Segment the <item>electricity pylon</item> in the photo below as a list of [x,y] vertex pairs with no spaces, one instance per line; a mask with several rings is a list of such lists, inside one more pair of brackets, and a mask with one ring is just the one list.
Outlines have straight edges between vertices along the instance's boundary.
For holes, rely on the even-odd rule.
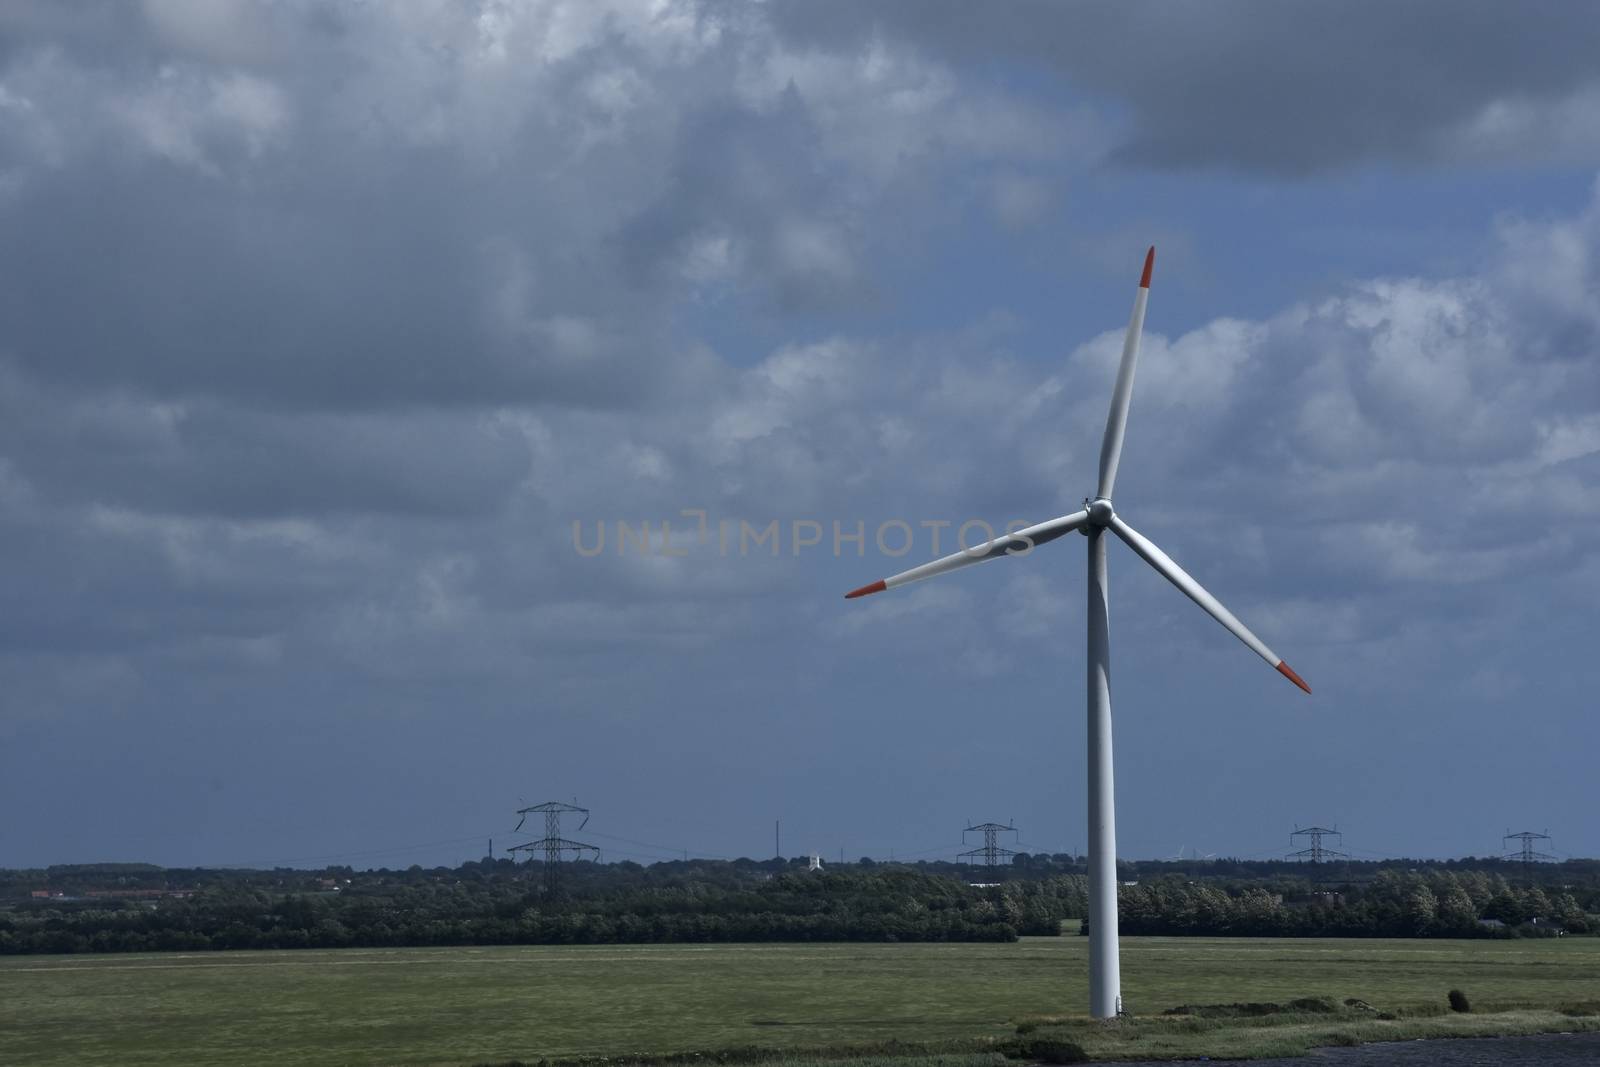
[[958,858],[967,859],[971,862],[975,862],[974,857],[982,856],[986,866],[992,868],[998,865],[1001,857],[1015,857],[1016,852],[998,845],[998,835],[1007,831],[1014,835],[1018,832],[1013,825],[987,822],[967,827],[963,831],[963,843],[967,833],[980,832],[984,833],[984,845],[979,848],[960,853]]
[[559,890],[560,866],[565,852],[573,852],[576,859],[586,851],[593,852],[595,859],[599,860],[600,850],[595,846],[562,838],[560,830],[561,816],[566,813],[581,813],[584,817],[578,829],[582,830],[588,819],[589,810],[573,805],[552,801],[518,810],[520,818],[515,831],[520,831],[529,813],[542,812],[545,817],[545,836],[541,839],[513,846],[507,852],[525,851],[530,853],[541,850],[544,854],[544,872],[546,891],[552,897]]

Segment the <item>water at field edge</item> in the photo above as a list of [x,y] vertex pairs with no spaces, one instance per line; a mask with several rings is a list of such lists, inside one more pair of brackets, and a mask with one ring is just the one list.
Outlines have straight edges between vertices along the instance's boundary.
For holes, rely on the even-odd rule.
[[[1240,1067],[1547,1067],[1575,1067],[1600,1063],[1600,1033],[1543,1035],[1497,1038],[1445,1039],[1373,1044],[1348,1048],[1317,1049],[1309,1057],[1250,1061]],[[1173,1067],[1177,1064],[1196,1064],[1204,1060],[1123,1062],[1114,1067]]]

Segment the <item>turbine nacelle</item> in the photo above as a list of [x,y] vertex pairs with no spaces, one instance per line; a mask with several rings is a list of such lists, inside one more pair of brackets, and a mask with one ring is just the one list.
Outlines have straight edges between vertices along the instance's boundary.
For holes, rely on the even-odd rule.
[[1087,515],[1087,525],[1095,527],[1110,527],[1115,516],[1115,512],[1111,500],[1107,497],[1098,497],[1091,500],[1085,499],[1084,509]]

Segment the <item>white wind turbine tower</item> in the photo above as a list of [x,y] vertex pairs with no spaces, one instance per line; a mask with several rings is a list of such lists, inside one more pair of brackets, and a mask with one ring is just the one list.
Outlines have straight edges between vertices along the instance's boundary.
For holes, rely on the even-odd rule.
[[1121,1012],[1119,945],[1117,935],[1117,897],[1113,765],[1111,721],[1106,534],[1108,530],[1274,668],[1309,694],[1307,683],[1225,607],[1152,542],[1123,521],[1112,506],[1112,494],[1122,448],[1155,251],[1148,251],[1126,336],[1102,444],[1097,495],[1079,511],[1031,526],[854,590],[845,596],[854,598],[891,589],[1002,556],[1025,555],[1038,546],[1077,530],[1087,536],[1088,577],[1087,628],[1088,795],[1090,964],[1090,1011],[1095,1018],[1113,1017]]

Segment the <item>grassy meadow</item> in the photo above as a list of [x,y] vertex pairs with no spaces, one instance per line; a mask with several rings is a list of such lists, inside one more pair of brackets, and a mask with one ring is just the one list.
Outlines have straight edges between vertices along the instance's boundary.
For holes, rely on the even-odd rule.
[[[83,1067],[164,1063],[337,1064],[449,1064],[750,1047],[812,1049],[902,1041],[953,1051],[980,1050],[982,1040],[1013,1038],[1018,1027],[1088,1039],[1097,1055],[1174,1055],[1209,1040],[1222,1053],[1229,1023],[1199,1019],[1154,1020],[1127,1025],[1125,1051],[1097,1039],[1103,1028],[1074,1017],[1087,1001],[1086,938],[1066,937],[994,944],[677,945],[461,948],[131,955],[0,957],[0,1063]],[[1600,997],[1600,938],[1493,941],[1268,940],[1134,938],[1123,940],[1124,998],[1129,1011],[1143,1018],[1183,1004],[1358,998],[1373,1007],[1453,1034],[1497,1026],[1483,1017],[1441,1015],[1448,989],[1463,989],[1478,1012],[1568,1005]],[[1524,1012],[1502,1028],[1552,1029],[1551,1019]],[[1375,1037],[1409,1035],[1374,1018],[1358,1020]],[[1330,1020],[1284,1018],[1281,1022],[1315,1028]],[[1600,1019],[1583,1017],[1564,1029],[1588,1028]],[[981,1055],[939,1061],[987,1062]],[[1169,1031],[1185,1039],[1162,1044]]]

